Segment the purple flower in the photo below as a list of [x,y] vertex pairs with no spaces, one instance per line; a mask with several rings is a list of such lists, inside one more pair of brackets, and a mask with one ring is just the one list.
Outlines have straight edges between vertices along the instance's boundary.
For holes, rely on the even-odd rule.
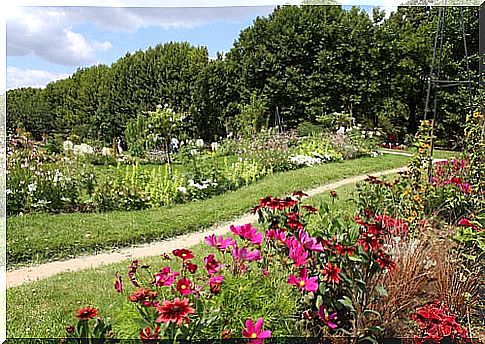
[[297,266],[305,266],[307,262],[308,256],[308,252],[306,252],[303,246],[301,246],[297,239],[293,237],[287,239],[286,243],[289,249],[289,255],[290,259],[292,259],[296,267]]

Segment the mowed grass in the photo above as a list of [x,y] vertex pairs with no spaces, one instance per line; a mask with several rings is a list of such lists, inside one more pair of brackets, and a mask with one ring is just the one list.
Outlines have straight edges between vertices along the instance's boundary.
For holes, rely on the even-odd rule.
[[[127,317],[129,306],[125,295],[118,294],[114,289],[114,275],[116,271],[120,272],[126,287],[131,291],[132,287],[126,277],[127,267],[131,261],[127,260],[123,262],[77,272],[60,274],[44,280],[33,282],[7,290],[7,338],[31,337],[42,338],[48,337],[55,338],[65,336],[65,327],[76,322],[75,313],[78,308],[89,304],[99,307],[102,318],[110,318],[114,324],[114,332],[118,338],[133,338],[136,329]],[[330,204],[332,209],[347,211],[352,214],[355,207],[350,200],[355,190],[355,184],[349,184],[336,189],[339,196],[333,201],[328,192],[317,195],[305,200],[305,204],[319,205],[322,201]],[[199,244],[190,249],[194,251],[196,258],[196,263],[201,263],[201,258],[213,252],[212,248],[204,244]],[[153,271],[157,271],[167,263],[159,257],[150,257],[142,259],[143,263],[151,266]],[[178,264],[178,260],[173,260],[171,264]],[[238,314],[234,316],[243,316]]]
[[[462,155],[461,151],[440,150],[435,149],[433,152],[433,158],[438,159],[448,159],[454,157],[458,158]],[[396,150],[381,148],[382,149],[378,149],[383,152],[401,152],[405,153],[414,154],[416,150],[414,147],[409,147],[408,149],[404,150]]]
[[350,176],[403,166],[409,158],[404,156],[392,155],[385,155],[374,158],[364,158],[337,163],[332,163],[271,175],[249,186],[206,200],[151,210],[125,212],[56,214],[31,214],[7,218],[7,267],[12,268],[17,266],[69,258],[82,254],[94,253],[104,250],[165,239],[178,235],[199,230],[246,212],[257,203],[259,199],[268,195],[281,195],[292,191],[305,189]]

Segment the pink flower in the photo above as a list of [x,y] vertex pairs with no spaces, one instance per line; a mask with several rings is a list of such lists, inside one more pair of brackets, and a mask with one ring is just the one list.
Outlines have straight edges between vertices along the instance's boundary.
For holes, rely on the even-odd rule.
[[261,244],[263,238],[263,234],[257,232],[257,228],[252,227],[250,223],[240,226],[235,226],[231,225],[230,228],[231,231],[242,238],[247,240],[254,244],[259,245]]
[[329,315],[327,315],[327,313],[323,305],[321,305],[317,313],[317,316],[329,327],[333,330],[334,329],[338,327],[333,321],[337,316],[337,313],[335,312]]
[[230,238],[224,239],[222,235],[218,237],[217,238],[215,234],[212,234],[212,235],[205,237],[205,243],[222,251],[235,244],[237,242],[232,238]]
[[155,274],[155,280],[154,285],[159,286],[170,286],[174,283],[175,279],[179,274],[179,273],[175,271],[171,271],[170,267],[168,266],[167,266],[162,269],[159,273]]
[[323,252],[323,248],[321,243],[318,243],[316,238],[314,238],[310,237],[308,233],[304,230],[300,230],[299,233],[299,239],[301,243],[305,249],[319,252]]
[[239,260],[244,261],[244,260],[249,261],[261,260],[262,258],[259,250],[248,251],[246,248],[239,249],[236,245],[233,250],[233,255],[235,259],[235,260]]
[[297,286],[301,291],[305,291],[312,292],[316,291],[318,288],[318,277],[316,276],[308,278],[307,272],[307,268],[302,268],[300,271],[299,277],[293,276],[295,275],[290,275],[288,282],[289,284]]
[[281,243],[285,243],[286,241],[286,232],[282,230],[274,229],[276,230],[268,230],[266,233],[266,237],[272,239],[280,241]]
[[214,257],[214,254],[210,254],[210,255],[204,258],[205,266],[206,269],[210,275],[214,274],[221,270],[223,266],[223,265],[218,262]]
[[304,248],[300,244],[296,238],[292,237],[286,240],[286,242],[289,249],[289,255],[290,259],[292,259],[296,267],[297,266],[302,266],[306,265],[308,257],[308,252],[306,252]]
[[246,320],[246,325],[245,329],[243,329],[242,333],[245,338],[249,338],[254,340],[250,342],[252,343],[262,343],[263,339],[266,339],[271,337],[271,332],[272,331],[268,330],[261,331],[263,323],[263,318],[259,318],[253,326],[253,321],[250,319]]

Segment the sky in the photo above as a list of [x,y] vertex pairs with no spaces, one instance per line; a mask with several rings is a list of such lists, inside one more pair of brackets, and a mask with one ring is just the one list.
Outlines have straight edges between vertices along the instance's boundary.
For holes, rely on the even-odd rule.
[[[145,49],[158,44],[173,41],[187,41],[193,45],[208,47],[209,56],[214,57],[218,51],[225,52],[230,49],[242,29],[250,26],[256,17],[269,15],[278,3],[274,1],[265,3],[259,0],[245,1],[245,4],[258,5],[243,7],[240,1],[228,6],[210,7],[218,4],[216,0],[197,1],[197,7],[190,7],[190,0],[181,0],[166,7],[129,7],[134,5],[139,6],[155,6],[151,0],[115,2],[116,7],[109,7],[111,3],[106,1],[86,2],[75,1],[67,6],[62,6],[56,1],[45,2],[38,0],[35,4],[47,5],[42,7],[36,6],[8,6],[6,13],[6,89],[22,87],[43,87],[49,82],[67,77],[79,68],[101,63],[109,65],[127,53]],[[397,0],[349,0],[347,4],[361,4],[366,11],[370,12],[373,5],[379,5],[389,13],[398,4]]]

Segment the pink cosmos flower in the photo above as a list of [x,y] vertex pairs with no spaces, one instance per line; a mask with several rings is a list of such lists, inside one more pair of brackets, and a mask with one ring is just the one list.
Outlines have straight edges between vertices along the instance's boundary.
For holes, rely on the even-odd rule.
[[210,275],[214,274],[221,270],[223,266],[223,265],[218,262],[214,257],[214,254],[210,254],[210,255],[204,258],[205,266],[206,269]]
[[266,233],[266,237],[272,239],[280,241],[281,243],[285,243],[286,241],[286,232],[282,230],[275,229],[273,230],[268,230]]
[[220,293],[221,289],[221,285],[224,279],[223,276],[215,276],[210,278],[208,284],[210,288],[210,290],[213,294],[217,294]]
[[237,242],[232,238],[228,238],[224,239],[222,235],[218,237],[217,238],[215,234],[212,234],[212,235],[205,237],[205,243],[222,251],[235,244]]
[[262,343],[264,339],[270,338],[271,336],[271,332],[272,331],[268,330],[261,331],[263,323],[263,318],[259,318],[254,325],[251,319],[246,320],[245,327],[242,332],[244,338],[249,338],[254,340],[250,342],[252,343]]
[[290,259],[292,259],[296,267],[297,266],[302,266],[306,265],[308,257],[308,252],[303,248],[295,237],[292,237],[287,239],[286,243],[289,249],[289,255]]
[[246,261],[250,261],[261,260],[262,258],[259,250],[248,251],[246,248],[243,248],[239,249],[236,245],[233,250],[233,255],[235,259],[235,260]]
[[321,243],[318,243],[317,239],[309,236],[309,234],[305,231],[300,229],[299,234],[299,239],[301,243],[305,249],[319,252],[323,252],[323,248]]
[[179,274],[178,272],[174,271],[171,270],[169,266],[165,266],[159,273],[155,274],[155,280],[154,285],[159,286],[170,286],[174,283],[175,279]]
[[322,304],[319,309],[317,313],[317,315],[327,326],[333,330],[339,326],[332,322],[337,317],[337,313],[335,312],[329,315],[327,315],[327,313],[325,309],[323,304]]
[[318,277],[316,276],[308,278],[307,272],[307,268],[302,268],[299,273],[299,277],[293,276],[295,275],[290,275],[288,282],[289,284],[297,286],[301,291],[315,292],[318,288]]
[[258,245],[262,245],[261,244],[263,238],[263,234],[257,232],[257,228],[252,227],[250,223],[240,226],[235,226],[231,225],[230,230],[235,234],[246,240],[251,241],[251,243]]

